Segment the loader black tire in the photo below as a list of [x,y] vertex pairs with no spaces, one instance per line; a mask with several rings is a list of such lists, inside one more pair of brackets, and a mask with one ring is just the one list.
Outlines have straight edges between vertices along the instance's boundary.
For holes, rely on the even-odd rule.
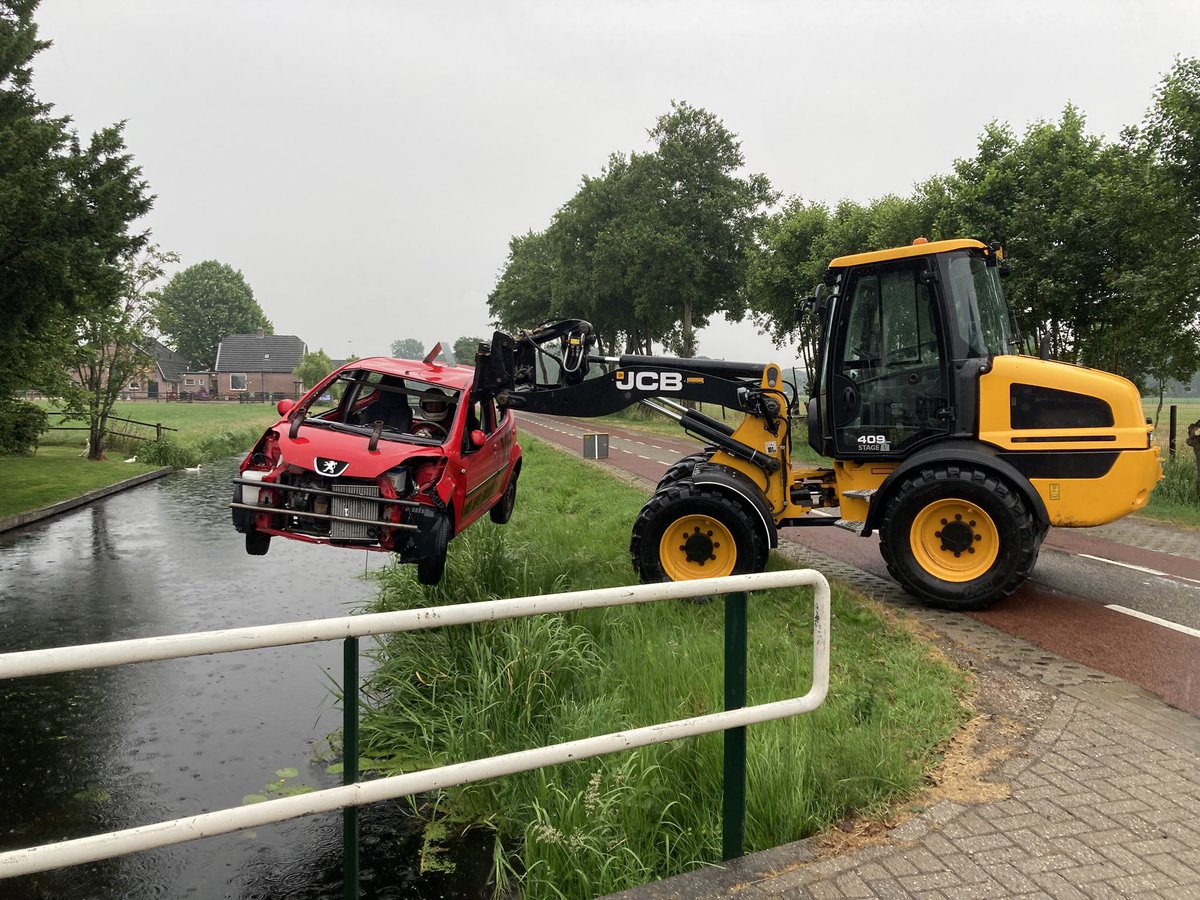
[[757,526],[754,512],[732,497],[684,479],[657,491],[645,505],[635,521],[630,547],[633,566],[641,582],[680,581],[759,571],[764,567],[768,550]]
[[1036,561],[1043,534],[1019,493],[994,472],[966,465],[937,464],[924,467],[905,478],[889,500],[880,525],[880,551],[890,573],[904,589],[931,606],[957,610],[982,609],[1013,593],[1029,575]]
[[690,478],[693,473],[694,468],[697,464],[706,462],[715,454],[717,447],[707,447],[704,451],[686,456],[671,465],[659,481],[655,489],[656,492],[671,484],[675,483],[686,478]]
[[417,561],[417,576],[419,584],[428,585],[437,585],[443,577],[451,532],[450,518],[446,515],[438,515],[432,527],[432,550],[428,556]]

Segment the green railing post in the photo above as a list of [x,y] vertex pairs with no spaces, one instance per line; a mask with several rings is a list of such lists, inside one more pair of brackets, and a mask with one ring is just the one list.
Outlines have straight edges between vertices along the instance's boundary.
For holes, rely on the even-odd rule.
[[[746,789],[746,731],[745,726],[724,730],[724,758],[722,836],[722,858],[726,860],[740,857],[744,850],[745,795]],[[726,711],[746,706],[747,654],[747,598],[744,591],[725,595],[725,641],[724,686]]]
[[[358,779],[359,741],[359,645],[356,636],[344,639],[343,656],[343,785],[353,785]],[[344,899],[355,900],[359,897],[359,838],[358,807],[349,806],[343,808],[343,869]]]

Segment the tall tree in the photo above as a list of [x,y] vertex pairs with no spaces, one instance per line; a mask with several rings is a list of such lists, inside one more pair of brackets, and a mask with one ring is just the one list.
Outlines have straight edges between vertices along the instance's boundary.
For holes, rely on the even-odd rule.
[[261,328],[268,334],[274,334],[273,325],[262,311],[242,273],[228,265],[214,260],[207,260],[193,265],[174,275],[163,291],[157,312],[161,330],[175,350],[195,365],[210,368],[214,366],[218,346],[223,339],[232,334],[250,334]]
[[424,355],[425,351],[423,342],[419,340],[411,338],[404,338],[393,341],[391,345],[391,353],[393,357],[398,358],[420,360]]
[[97,131],[86,144],[80,141],[67,118],[51,115],[51,106],[36,99],[31,86],[32,60],[49,43],[38,39],[34,15],[38,0],[1,0],[0,5],[0,310],[0,397],[26,386],[53,387],[45,382],[61,379],[62,361],[52,356],[62,345],[51,338],[94,303],[117,303],[122,288],[121,261],[146,243],[147,234],[130,232],[131,223],[150,210],[153,199],[123,141],[122,124]]
[[[1189,205],[1193,216],[1200,216],[1200,57],[1187,57],[1176,60],[1170,72],[1164,77],[1155,94],[1153,107],[1146,121],[1147,139],[1163,166],[1166,174],[1177,187],[1183,201]],[[1200,240],[1200,234],[1192,233],[1192,241]]]
[[453,343],[453,351],[454,357],[460,364],[474,366],[475,358],[480,344],[490,344],[490,340],[482,337],[462,336]]
[[[553,318],[553,281],[556,262],[547,232],[531,232],[510,238],[508,258],[504,269],[488,299],[489,312],[499,327],[511,330],[530,327]],[[456,341],[456,355],[465,361],[469,358],[458,353]],[[474,358],[474,347],[471,347],[470,359]]]
[[648,133],[655,149],[649,153],[613,154],[599,177],[585,177],[578,192],[559,209],[547,230],[512,239],[508,263],[488,301],[492,315],[505,327],[530,327],[550,318],[584,318],[590,320],[607,346],[623,342],[625,351],[648,353],[656,340],[684,356],[696,353],[695,332],[719,312],[736,321],[746,313],[740,288],[765,208],[775,197],[764,175],[740,175],[744,161],[738,141],[714,114],[684,103],[675,103]]
[[687,358],[696,354],[695,330],[706,325],[713,314],[722,313],[730,320],[739,321],[746,312],[740,290],[751,251],[766,208],[776,197],[765,175],[738,175],[745,162],[739,142],[715,114],[682,102],[673,102],[671,111],[660,118],[650,133],[656,152],[643,158],[646,180],[640,183],[649,193],[635,206],[636,214],[630,226],[639,240],[631,271],[640,288],[637,303],[641,310],[669,311],[679,330],[678,351]]
[[301,382],[304,390],[311,389],[334,370],[333,362],[324,349],[321,348],[314,352],[308,352],[302,357],[299,365],[293,371],[293,375]]
[[769,333],[775,344],[792,341],[798,356],[810,373],[814,371],[819,335],[815,317],[806,315],[796,316],[798,302],[812,292],[827,264],[827,233],[830,226],[830,212],[823,204],[807,203],[795,197],[763,226],[761,239],[762,247],[752,257],[746,279],[745,294],[757,325]]
[[131,379],[145,377],[154,371],[154,358],[147,349],[156,325],[154,314],[159,296],[152,286],[163,277],[164,267],[178,261],[178,255],[152,246],[141,253],[125,259],[119,269],[123,285],[120,298],[115,305],[102,296],[86,310],[71,330],[71,348],[65,357],[74,382],[62,392],[68,410],[87,419],[89,426],[88,457],[93,460],[103,459],[109,419],[114,404]]

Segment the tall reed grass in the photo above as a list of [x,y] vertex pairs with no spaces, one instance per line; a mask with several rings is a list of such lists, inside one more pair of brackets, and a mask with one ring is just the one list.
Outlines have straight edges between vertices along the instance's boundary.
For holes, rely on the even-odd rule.
[[[363,752],[380,772],[410,771],[715,711],[722,707],[723,603],[664,602],[650,605],[556,615],[394,636],[379,648],[362,725]],[[515,886],[525,898],[584,897],[616,891],[720,860],[722,740],[713,735],[456,788],[417,804],[439,829],[491,828],[497,841],[492,875],[499,894]],[[921,787],[927,770],[963,718],[964,679],[905,632],[894,628],[846,589],[834,587],[832,682],[829,700],[815,713],[749,729],[747,844],[750,851],[804,838],[851,814],[873,812]],[[639,491],[596,475],[595,470],[534,442],[528,442],[516,515],[504,529],[483,521],[452,541],[445,579],[436,587],[419,586],[409,566],[384,571],[375,609],[397,609],[624,584],[632,580],[627,548],[631,523],[645,498]],[[751,595],[749,619],[750,703],[801,695],[811,684],[811,591]]]

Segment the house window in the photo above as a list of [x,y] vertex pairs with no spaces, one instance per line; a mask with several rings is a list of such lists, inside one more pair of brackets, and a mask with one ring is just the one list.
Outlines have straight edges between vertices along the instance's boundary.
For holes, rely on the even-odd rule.
[[247,388],[247,379],[245,373],[239,374],[230,374],[230,390],[235,391],[245,391]]
[[196,382],[194,378],[186,377],[185,376],[184,381],[185,386],[194,386]]
[[128,386],[128,390],[140,390],[140,383],[137,381],[131,381]]

